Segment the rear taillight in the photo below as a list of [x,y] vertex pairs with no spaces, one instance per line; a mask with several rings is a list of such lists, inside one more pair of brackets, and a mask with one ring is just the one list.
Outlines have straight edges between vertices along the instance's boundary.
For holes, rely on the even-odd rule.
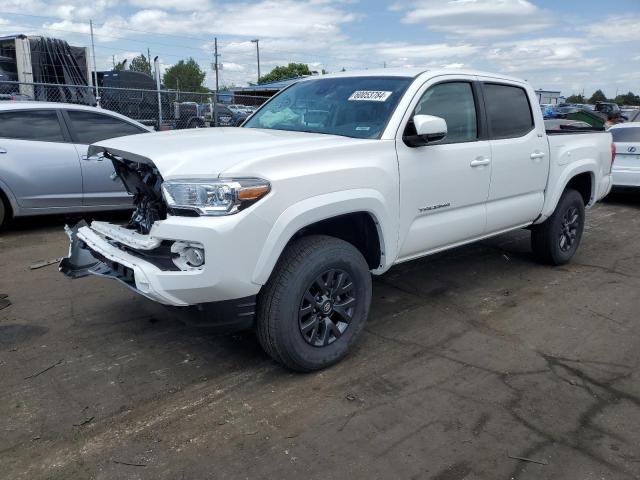
[[611,158],[610,169],[610,173],[611,173],[616,154],[616,148],[614,143],[612,141],[611,146]]

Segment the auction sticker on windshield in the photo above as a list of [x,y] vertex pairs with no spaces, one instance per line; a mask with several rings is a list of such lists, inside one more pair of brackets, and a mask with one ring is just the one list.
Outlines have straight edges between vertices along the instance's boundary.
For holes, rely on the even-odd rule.
[[391,91],[354,91],[348,99],[348,101],[370,101],[383,102],[387,100],[392,93]]

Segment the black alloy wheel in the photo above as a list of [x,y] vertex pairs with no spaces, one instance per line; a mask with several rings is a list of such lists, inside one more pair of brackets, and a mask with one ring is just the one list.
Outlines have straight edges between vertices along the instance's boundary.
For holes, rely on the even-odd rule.
[[256,330],[259,342],[267,353],[275,360],[295,371],[309,372],[329,367],[344,357],[362,334],[368,315],[372,292],[372,282],[368,264],[361,252],[353,245],[341,239],[324,235],[309,235],[293,240],[284,250],[269,279],[259,294],[257,300]]
[[340,269],[329,269],[315,278],[302,297],[298,317],[298,323],[300,332],[307,343],[316,347],[323,347],[331,344],[343,335],[352,321],[357,302],[354,285],[348,273]]
[[569,262],[578,249],[584,228],[585,218],[585,204],[582,195],[574,189],[567,188],[562,195],[552,215],[543,222],[531,227],[531,238],[533,253],[540,263],[555,265],[561,265]]
[[563,215],[559,239],[559,247],[561,251],[566,252],[570,251],[576,241],[580,224],[580,214],[578,210],[575,206],[570,206]]

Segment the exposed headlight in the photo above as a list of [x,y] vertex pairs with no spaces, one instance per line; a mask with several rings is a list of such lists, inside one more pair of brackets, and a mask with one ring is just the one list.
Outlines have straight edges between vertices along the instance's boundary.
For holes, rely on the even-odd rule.
[[270,190],[270,184],[266,180],[252,178],[248,179],[213,180],[209,181],[197,179],[177,180],[166,181],[162,185],[163,196],[169,208],[194,210],[201,215],[226,215],[235,213],[252,204],[267,194]]

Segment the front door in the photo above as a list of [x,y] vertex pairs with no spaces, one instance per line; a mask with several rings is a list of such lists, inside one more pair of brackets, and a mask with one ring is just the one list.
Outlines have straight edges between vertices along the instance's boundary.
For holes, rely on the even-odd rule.
[[20,207],[30,209],[41,208],[82,207],[82,180],[79,160],[73,145],[68,141],[55,109],[18,109],[0,112],[0,177],[11,191]]
[[[412,114],[427,114],[444,118],[447,124],[448,132],[446,139],[425,146],[410,148],[398,138],[397,147],[400,176],[400,217],[399,260],[407,260],[442,248],[471,240],[484,234],[486,218],[486,203],[490,184],[491,164],[490,145],[483,132],[484,128],[479,120],[479,94],[473,84],[474,77],[461,77],[455,79],[426,84],[418,96],[419,100],[412,109]],[[413,128],[409,121],[406,128]]]

